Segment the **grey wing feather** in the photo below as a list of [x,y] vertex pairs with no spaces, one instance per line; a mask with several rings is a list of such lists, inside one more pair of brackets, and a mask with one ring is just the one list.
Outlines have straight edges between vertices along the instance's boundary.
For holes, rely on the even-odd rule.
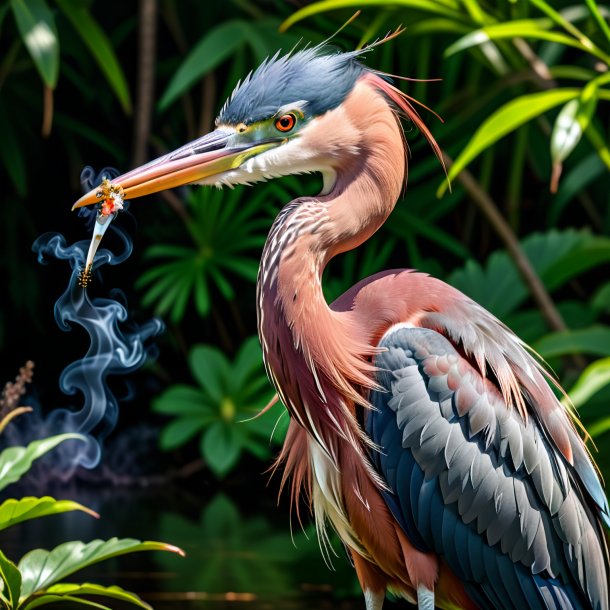
[[[388,350],[377,357],[378,381],[387,391],[372,392],[371,401],[378,410],[369,412],[366,427],[373,441],[381,445],[381,452],[372,451],[371,458],[383,476],[388,465],[383,451],[399,447],[399,464],[392,463],[395,499],[388,506],[401,509],[397,518],[409,536],[443,556],[452,569],[467,582],[473,598],[506,608],[521,607],[514,601],[520,597],[533,608],[608,608],[608,569],[605,545],[595,503],[590,501],[576,473],[546,437],[532,417],[526,423],[515,410],[508,409],[500,393],[476,372],[445,337],[432,330],[401,327],[386,335],[380,346]],[[467,548],[456,548],[458,539]],[[396,478],[396,471],[406,478]]]

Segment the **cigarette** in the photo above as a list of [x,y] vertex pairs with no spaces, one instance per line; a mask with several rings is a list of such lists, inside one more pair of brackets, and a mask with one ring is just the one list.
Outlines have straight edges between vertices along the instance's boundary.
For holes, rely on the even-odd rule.
[[111,184],[109,180],[105,178],[102,182],[96,196],[101,200],[98,204],[98,208],[94,230],[88,251],[85,266],[79,275],[78,282],[81,287],[86,288],[92,280],[92,267],[96,253],[101,242],[102,238],[112,221],[123,208],[124,196],[122,186]]

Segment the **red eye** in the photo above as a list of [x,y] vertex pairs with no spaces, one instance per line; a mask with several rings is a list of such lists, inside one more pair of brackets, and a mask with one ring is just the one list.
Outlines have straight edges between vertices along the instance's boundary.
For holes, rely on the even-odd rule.
[[296,118],[294,114],[290,113],[277,118],[275,122],[275,126],[278,130],[282,132],[287,132],[294,128],[296,122]]

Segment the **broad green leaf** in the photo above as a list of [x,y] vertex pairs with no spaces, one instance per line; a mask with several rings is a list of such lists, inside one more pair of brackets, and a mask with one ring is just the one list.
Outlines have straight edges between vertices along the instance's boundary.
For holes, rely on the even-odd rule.
[[245,340],[240,349],[233,366],[234,373],[229,380],[232,389],[236,389],[243,385],[254,372],[258,371],[261,375],[266,377],[263,366],[262,350],[257,336],[253,336]]
[[45,0],[11,0],[11,5],[20,34],[25,45],[28,50],[41,77],[46,86],[52,89],[56,88],[59,70],[59,44],[55,22],[53,15]]
[[230,366],[225,356],[216,348],[204,345],[197,345],[192,350],[189,359],[191,370],[195,378],[211,399],[216,403],[220,403],[224,397],[227,382],[230,370]]
[[610,356],[610,327],[601,325],[595,325],[585,329],[561,331],[549,334],[536,342],[532,345],[533,349],[546,359],[553,357],[571,354],[589,354],[597,356]]
[[[448,178],[452,180],[477,156],[500,139],[530,120],[559,105],[575,98],[580,95],[580,89],[567,88],[565,89],[556,89],[524,95],[509,102],[496,111],[482,123],[466,146],[449,169]],[[447,184],[444,180],[436,193],[440,196],[445,192]]]
[[131,113],[131,102],[129,90],[126,78],[110,41],[104,31],[91,15],[87,7],[79,0],[56,0],[59,6],[72,24],[76,31],[90,51],[111,87],[125,112]]
[[[610,238],[595,236],[585,231],[565,230],[530,235],[521,243],[524,253],[549,290],[555,290],[577,275],[587,270],[610,262]],[[491,254],[483,267],[476,261],[468,261],[465,266],[454,271],[449,277],[448,282],[503,319],[515,310],[528,296],[529,292],[509,255],[504,251],[498,251]]]
[[610,356],[596,361],[586,367],[574,385],[568,393],[573,404],[578,408],[582,407],[589,399],[601,389],[610,383]]
[[241,446],[240,437],[235,426],[228,425],[223,422],[216,422],[208,429],[202,439],[201,452],[209,467],[218,478],[223,478],[233,467],[239,458],[241,451]]
[[[202,418],[199,420],[192,417],[179,417],[171,422],[162,430],[159,441],[160,448],[165,451],[170,451],[185,444],[198,434],[207,422]],[[211,416],[208,423],[214,421]]]
[[159,109],[164,110],[176,99],[204,75],[215,68],[233,53],[235,49],[247,40],[249,24],[241,20],[232,20],[224,22],[207,32],[191,51],[174,75],[162,97],[159,103]]
[[108,559],[133,552],[159,550],[184,554],[181,550],[176,547],[164,543],[148,541],[144,542],[133,539],[124,539],[112,538],[106,541],[97,540],[87,543],[76,541],[64,543],[50,551],[42,549],[36,549],[28,553],[20,560],[18,567],[22,575],[22,598],[28,597],[37,591],[43,591],[54,584],[77,571],[94,564]]
[[591,302],[591,306],[596,310],[602,312],[610,312],[610,282],[607,282],[598,289],[593,297]]
[[128,602],[141,608],[152,609],[150,605],[142,600],[140,597],[117,586],[106,586],[90,583],[79,584],[63,583],[59,583],[48,588],[46,592],[50,594],[75,597],[86,596],[93,596],[104,597],[114,599],[121,601]]
[[[610,237],[589,234],[585,231],[576,232],[565,231],[563,232],[552,232],[548,235],[555,235],[555,239],[548,242],[546,252],[548,264],[542,274],[545,284],[552,290],[562,285],[567,281],[589,269],[610,262]],[[563,256],[556,255],[548,248],[555,248],[556,253],[563,252]],[[562,238],[568,240],[565,245],[561,243]]]
[[12,562],[0,551],[0,576],[4,584],[2,592],[3,596],[11,603],[10,609],[16,608],[21,594],[22,578],[21,574],[16,565]]
[[72,609],[77,608],[93,608],[97,610],[114,610],[108,606],[89,600],[65,595],[49,594],[43,594],[32,599],[19,606],[19,610],[34,610],[37,608],[53,605],[58,610],[60,610],[67,605]]
[[51,497],[46,496],[41,498],[31,497],[26,497],[19,499],[8,499],[0,505],[0,530],[30,519],[77,510],[85,512],[97,518],[97,513],[79,503],[68,500],[57,500]]
[[61,443],[71,439],[86,440],[82,435],[69,433],[55,436],[32,442],[26,447],[10,447],[4,450],[0,454],[0,490],[20,479],[30,468],[33,462],[40,457],[54,448]]
[[176,384],[167,389],[163,394],[154,400],[153,405],[153,410],[164,414],[188,416],[196,416],[211,411],[209,399],[200,389],[180,384]]

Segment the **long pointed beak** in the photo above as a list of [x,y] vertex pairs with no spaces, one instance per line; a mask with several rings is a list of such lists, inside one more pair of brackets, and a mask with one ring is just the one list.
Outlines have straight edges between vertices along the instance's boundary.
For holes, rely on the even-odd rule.
[[[113,179],[112,184],[122,187],[124,199],[132,199],[182,185],[200,182],[208,178],[236,168],[253,156],[279,145],[282,141],[272,140],[263,142],[231,145],[232,137],[236,134],[232,129],[218,129],[166,155]],[[94,188],[73,205],[72,210],[99,202],[102,195],[99,188]]]

